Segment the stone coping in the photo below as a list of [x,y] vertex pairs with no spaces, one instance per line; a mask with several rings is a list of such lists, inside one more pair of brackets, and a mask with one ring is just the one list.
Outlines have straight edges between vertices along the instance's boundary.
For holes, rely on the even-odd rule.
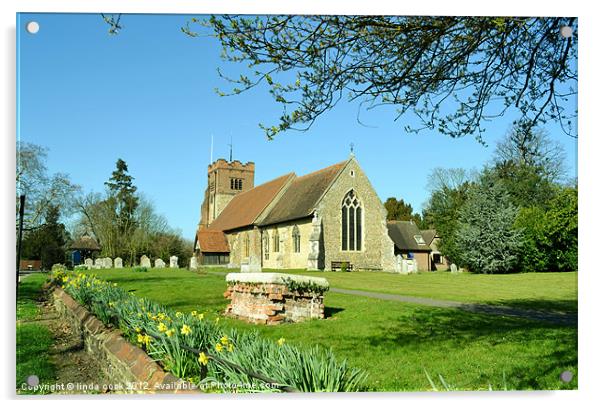
[[252,283],[267,284],[277,284],[286,285],[286,281],[293,281],[297,283],[307,283],[328,289],[329,287],[329,283],[325,278],[279,273],[268,273],[264,272],[254,273],[230,273],[226,275],[226,281],[229,282]]

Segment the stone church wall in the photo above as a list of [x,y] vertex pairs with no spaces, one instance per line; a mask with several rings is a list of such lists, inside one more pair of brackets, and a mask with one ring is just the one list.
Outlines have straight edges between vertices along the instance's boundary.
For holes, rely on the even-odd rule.
[[[312,231],[311,218],[306,218],[262,228],[264,234],[268,234],[270,241],[270,250],[269,259],[263,258],[263,267],[277,269],[306,269],[310,249],[309,240]],[[294,250],[293,241],[292,236],[294,225],[298,226],[300,237],[300,252],[295,254]],[[274,252],[273,239],[273,234],[277,228],[280,241],[280,252]]]
[[[321,201],[317,211],[322,223],[325,253],[324,264],[325,270],[331,270],[331,262],[335,261],[350,262],[355,269],[395,271],[394,245],[388,234],[386,223],[386,211],[378,196],[368,179],[355,160],[351,160],[325,195]],[[362,203],[362,247],[360,251],[342,251],[341,246],[342,239],[341,222],[341,205],[344,197],[352,188]]]

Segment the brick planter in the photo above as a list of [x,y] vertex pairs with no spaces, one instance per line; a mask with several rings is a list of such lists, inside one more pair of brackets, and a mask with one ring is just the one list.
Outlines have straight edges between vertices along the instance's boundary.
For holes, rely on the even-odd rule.
[[324,319],[324,312],[323,293],[328,290],[329,285],[327,279],[275,273],[231,273],[226,276],[228,287],[223,295],[231,301],[226,309],[225,314],[258,324],[279,324],[285,322],[298,322],[310,319]]
[[195,386],[166,372],[140,348],[132,344],[122,337],[119,330],[111,330],[63,290],[57,287],[52,294],[54,305],[58,312],[82,338],[87,351],[96,359],[109,380],[114,391],[122,393],[142,393],[165,392],[177,393],[194,391]]

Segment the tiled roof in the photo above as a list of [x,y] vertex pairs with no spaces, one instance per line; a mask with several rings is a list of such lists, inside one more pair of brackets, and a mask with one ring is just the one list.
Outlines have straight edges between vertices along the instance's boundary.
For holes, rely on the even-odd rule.
[[290,173],[255,187],[245,192],[236,194],[215,220],[209,226],[209,230],[226,231],[252,225],[261,213],[273,200],[290,179],[294,177],[294,173]]
[[223,231],[218,231],[212,230],[205,229],[197,231],[197,242],[201,251],[201,252],[218,253],[229,253],[230,251],[227,239]]
[[436,230],[434,229],[429,229],[427,230],[422,230],[421,233],[427,245],[430,245],[435,237],[437,236]]
[[422,236],[420,231],[414,222],[410,221],[389,221],[387,225],[389,237],[392,239],[398,249],[405,251],[430,251],[430,248],[425,239],[422,245],[416,241],[415,236]]
[[264,219],[260,220],[260,225],[267,225],[296,219],[310,216],[320,198],[348,161],[344,161],[314,172],[294,179],[287,188],[281,197]]
[[101,248],[97,241],[92,237],[88,235],[84,235],[79,238],[73,241],[74,242],[70,245],[70,249],[75,249],[86,250],[97,251],[101,250]]

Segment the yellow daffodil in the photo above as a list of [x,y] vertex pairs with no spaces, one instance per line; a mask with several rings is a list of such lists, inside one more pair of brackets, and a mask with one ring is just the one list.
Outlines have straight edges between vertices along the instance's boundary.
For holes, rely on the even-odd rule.
[[203,313],[199,313],[201,314],[197,314],[199,315],[197,316],[199,320],[203,320],[205,316],[204,315]]
[[280,346],[284,345],[285,341],[285,339],[284,338],[280,338],[277,340],[277,344]]
[[220,319],[218,316],[215,320],[216,325],[218,322],[219,324]]
[[228,346],[228,350],[229,352],[233,352],[234,348],[233,344],[231,342]]
[[168,337],[172,337],[175,333],[175,330],[174,329],[170,329],[165,332],[165,333]]
[[181,329],[181,334],[186,335],[188,335],[193,332],[189,326],[184,324]]
[[175,315],[176,315],[176,317],[180,318],[184,315],[182,313],[178,311]]
[[197,311],[193,311],[195,310],[191,311],[191,315],[193,316],[197,316]]
[[140,333],[141,331],[141,329],[137,327],[135,329],[136,333]]
[[198,361],[203,365],[206,366],[208,363],[208,358],[204,352],[201,352],[199,355]]
[[226,345],[229,343],[229,340],[227,336],[225,334],[220,340],[221,344]]
[[162,322],[158,325],[158,331],[162,333],[167,331],[168,329],[166,325]]
[[215,348],[217,352],[220,352],[224,349],[223,348],[222,344],[218,343],[219,344],[216,344]]

